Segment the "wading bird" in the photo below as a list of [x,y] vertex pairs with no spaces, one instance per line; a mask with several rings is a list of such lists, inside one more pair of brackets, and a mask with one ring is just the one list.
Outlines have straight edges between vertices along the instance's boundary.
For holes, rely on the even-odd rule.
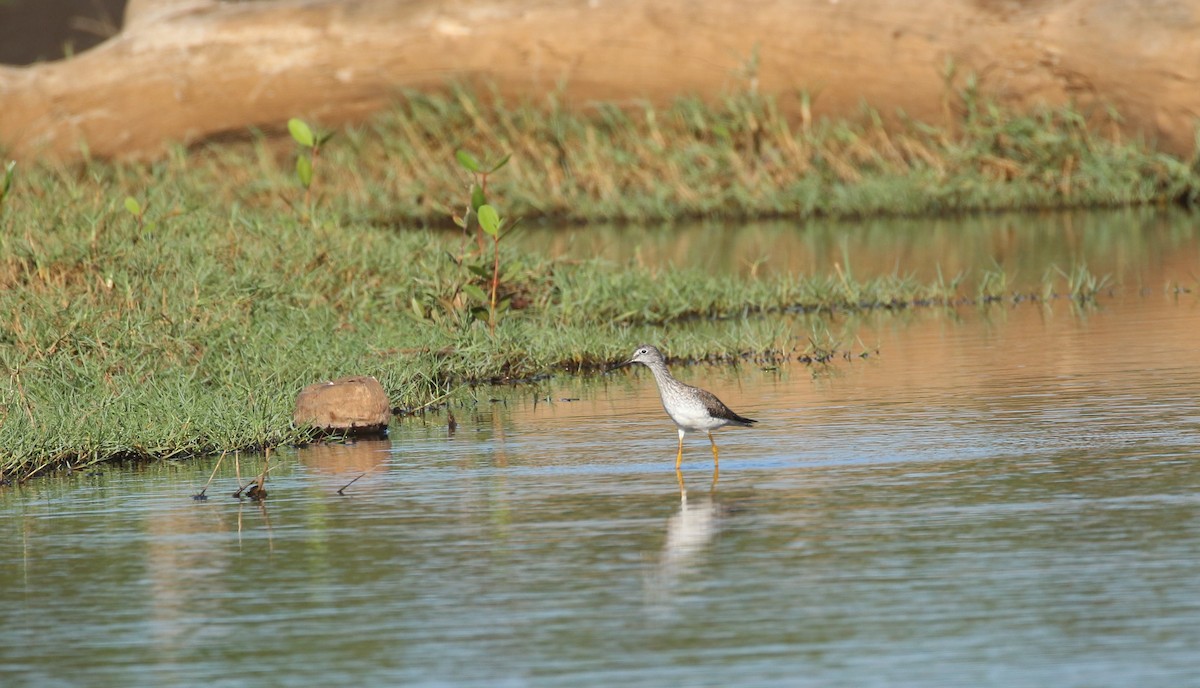
[[730,409],[713,394],[705,390],[678,381],[671,375],[659,350],[652,345],[639,345],[630,360],[617,366],[622,367],[635,363],[641,363],[650,369],[656,382],[664,409],[678,428],[679,443],[676,464],[677,472],[681,465],[684,437],[687,432],[705,432],[711,441],[715,469],[719,468],[719,452],[711,431],[729,425],[737,425],[749,427],[757,421],[739,415]]

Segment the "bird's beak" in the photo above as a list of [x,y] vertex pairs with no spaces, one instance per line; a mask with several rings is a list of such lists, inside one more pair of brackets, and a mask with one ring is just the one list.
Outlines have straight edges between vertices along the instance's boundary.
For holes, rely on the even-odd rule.
[[612,368],[613,370],[617,369],[622,368],[631,364],[635,362],[632,359],[619,364],[618,364]]

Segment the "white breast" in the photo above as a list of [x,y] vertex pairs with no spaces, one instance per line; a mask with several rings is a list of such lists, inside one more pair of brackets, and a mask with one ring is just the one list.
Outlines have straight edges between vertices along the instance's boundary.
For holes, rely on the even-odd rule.
[[685,430],[696,432],[706,432],[720,427],[726,424],[725,420],[711,417],[703,405],[698,403],[677,403],[673,409],[664,407],[676,425]]

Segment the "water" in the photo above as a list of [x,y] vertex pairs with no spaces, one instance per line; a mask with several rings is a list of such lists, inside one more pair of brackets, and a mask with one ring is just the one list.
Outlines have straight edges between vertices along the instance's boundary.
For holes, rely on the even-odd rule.
[[[456,408],[453,432],[444,413],[396,422],[389,440],[281,451],[263,504],[231,498],[237,479],[227,456],[204,502],[193,500],[217,459],[101,471],[39,481],[0,492],[0,683],[6,686],[144,685],[789,686],[1180,686],[1194,684],[1200,647],[1200,344],[1200,297],[1164,295],[1161,288],[1145,294],[1128,288],[1093,309],[1034,305],[870,315],[853,325],[879,355],[822,367],[677,367],[678,377],[709,388],[759,426],[718,432],[723,461],[716,485],[706,438],[689,438],[685,448],[686,501],[672,471],[676,438],[644,369],[584,380],[561,375],[538,387],[480,390],[477,405]],[[241,457],[244,476],[261,469],[262,457]]]
[[862,278],[894,273],[913,276],[926,284],[941,275],[947,280],[962,274],[969,283],[987,269],[1000,268],[1020,283],[1036,286],[1046,274],[1080,265],[1132,288],[1161,288],[1163,277],[1194,282],[1200,253],[1200,234],[1191,215],[1179,210],[1134,208],[1130,209],[1067,213],[1021,213],[940,218],[870,219],[857,222],[826,220],[754,222],[733,230],[718,222],[659,227],[586,225],[573,231],[524,225],[512,238],[527,249],[575,259],[597,256],[621,263],[690,266],[724,273],[751,274],[833,274],[835,262]]

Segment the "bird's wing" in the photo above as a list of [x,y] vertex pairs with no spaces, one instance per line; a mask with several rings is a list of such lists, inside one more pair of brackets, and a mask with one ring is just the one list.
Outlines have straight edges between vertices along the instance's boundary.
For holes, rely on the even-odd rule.
[[712,393],[706,390],[698,388],[693,388],[697,390],[698,397],[704,405],[709,414],[714,417],[720,418],[739,423],[750,424],[758,421],[743,417],[733,411]]

